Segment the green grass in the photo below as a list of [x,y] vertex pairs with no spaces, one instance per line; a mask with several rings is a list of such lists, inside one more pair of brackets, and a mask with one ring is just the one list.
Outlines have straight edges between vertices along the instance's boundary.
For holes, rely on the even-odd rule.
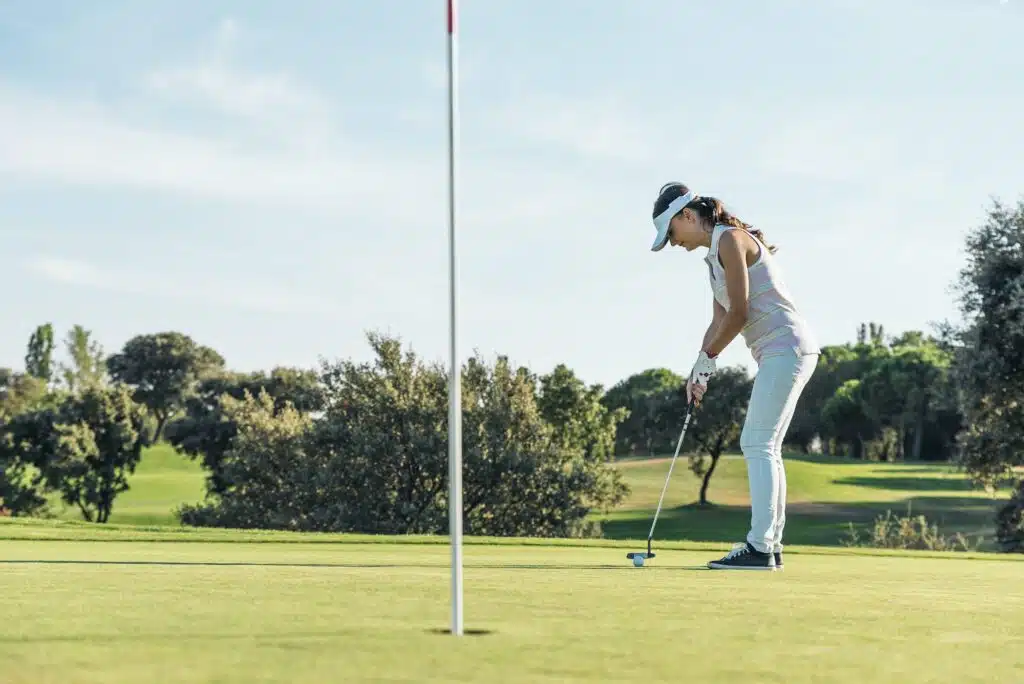
[[[972,486],[965,476],[942,464],[886,464],[837,459],[800,457],[792,454],[786,457],[788,492],[786,543],[823,545],[840,543],[849,523],[866,524],[889,508],[899,515],[922,513],[944,533],[962,532],[976,541],[979,535],[991,542],[994,507],[1008,494],[1000,491],[997,497]],[[711,506],[698,507],[700,480],[687,469],[687,462],[681,455],[669,486],[655,535],[661,538],[712,541],[742,540],[750,521],[746,467],[741,455],[723,456],[708,488]],[[619,465],[633,492],[618,509],[605,517],[605,535],[612,538],[646,538],[671,459],[625,461]]]
[[[199,502],[203,500],[205,492],[204,484],[205,474],[200,464],[179,454],[167,445],[159,445],[146,451],[135,472],[129,479],[130,489],[115,500],[110,522],[141,525],[163,525],[176,523],[173,511],[182,504]],[[59,497],[54,497],[50,500],[59,519],[70,520],[81,520],[81,515],[77,508],[66,506],[59,501]]]
[[465,625],[485,633],[458,639],[439,633],[448,626],[449,551],[444,537],[396,537],[186,528],[175,523],[173,508],[203,497],[203,473],[197,465],[165,447],[148,451],[106,526],[83,523],[72,509],[53,520],[0,519],[0,680],[3,684],[268,683],[333,681],[362,682],[487,682],[732,681],[808,683],[1023,681],[1024,653],[1017,646],[1024,593],[1012,591],[1024,573],[1024,557],[986,553],[947,553],[845,548],[835,545],[847,520],[867,521],[884,509],[923,511],[950,531],[987,531],[994,502],[944,466],[871,464],[822,459],[787,458],[790,508],[784,573],[718,573],[702,567],[745,533],[749,518],[745,465],[740,457],[725,457],[711,485],[711,508],[694,507],[699,481],[679,461],[656,534],[657,558],[641,570],[628,565],[626,550],[642,550],[645,536],[669,465],[666,459],[620,463],[633,491],[624,505],[607,517],[605,540],[465,539]]
[[[946,533],[958,532],[991,540],[993,509],[997,502],[988,493],[972,488],[965,477],[943,464],[878,464],[839,459],[809,458],[791,454],[786,459],[789,499],[786,542],[795,544],[836,545],[844,535],[849,521],[865,525],[887,509],[905,515],[909,504],[913,513],[923,513]],[[726,543],[741,539],[749,524],[749,501],[745,465],[739,455],[723,456],[708,491],[713,506],[697,507],[699,480],[688,470],[685,456],[679,457],[656,532],[658,538]],[[116,500],[111,524],[151,525],[177,525],[173,510],[182,504],[202,501],[204,494],[204,472],[199,464],[163,445],[148,450],[130,482],[130,489]],[[668,469],[668,459],[622,461],[618,464],[633,492],[612,514],[597,517],[604,521],[604,536],[613,539],[645,538]],[[58,518],[69,521],[81,519],[77,509],[57,505]]]
[[[700,568],[712,554],[693,545],[668,542],[647,568],[628,566],[623,543],[467,540],[465,555],[465,626],[488,633],[457,639],[435,632],[448,626],[448,549],[440,538],[375,538],[250,532],[107,528],[68,523],[4,521],[0,526],[0,613],[0,679],[6,684],[252,683],[335,681],[358,682],[484,682],[733,681],[809,683],[1022,681],[1024,654],[1015,646],[1024,594],[1007,590],[1018,583],[1024,564],[1004,555],[970,561],[965,555],[794,549],[783,573],[716,573]],[[48,534],[80,541],[42,540]]]

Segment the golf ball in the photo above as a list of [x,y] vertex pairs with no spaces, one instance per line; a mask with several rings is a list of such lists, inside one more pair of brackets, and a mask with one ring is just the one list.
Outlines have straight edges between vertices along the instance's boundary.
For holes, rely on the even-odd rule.
[[632,560],[635,567],[639,567],[643,566],[644,562],[644,557],[641,555],[634,555]]

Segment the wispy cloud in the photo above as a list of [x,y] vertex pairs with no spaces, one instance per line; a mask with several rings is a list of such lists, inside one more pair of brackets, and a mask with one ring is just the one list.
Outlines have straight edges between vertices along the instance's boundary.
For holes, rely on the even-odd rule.
[[[270,73],[243,68],[231,60],[240,33],[235,21],[222,22],[209,48],[189,65],[164,65],[144,76],[145,87],[138,100],[114,103],[39,94],[0,80],[0,174],[85,186],[165,191],[194,197],[351,215],[405,210],[432,205],[435,194],[421,182],[440,161],[421,156],[415,149],[382,154],[369,140],[340,129],[328,100],[284,72]],[[189,106],[191,116],[162,117],[161,106]],[[408,188],[405,205],[393,206],[388,200],[399,185]],[[256,128],[257,135],[244,135],[247,126]]]
[[642,162],[654,158],[659,148],[658,130],[649,119],[627,106],[622,99],[611,96],[573,98],[548,94],[535,94],[524,96],[517,96],[507,103],[494,108],[487,117],[488,128],[498,134],[509,135],[545,146],[551,146],[580,155],[617,161]]
[[277,314],[307,314],[328,315],[340,312],[337,303],[325,298],[294,291],[280,286],[268,287],[265,283],[214,279],[188,274],[167,274],[160,278],[153,278],[151,273],[101,267],[87,261],[44,255],[29,260],[25,265],[27,273],[54,283],[118,294],[135,295],[200,302],[229,308]]
[[0,86],[0,174],[5,172],[84,186],[110,186],[171,191],[199,197],[325,210],[352,210],[366,205],[367,199],[387,196],[389,188],[404,181],[413,189],[423,170],[414,160],[372,159],[357,156],[311,155],[250,146],[243,148],[219,137],[174,132],[160,127],[128,123],[113,109],[88,103],[40,98]]
[[[352,230],[370,220],[376,225],[444,225],[444,155],[440,154],[389,154],[378,151],[304,153],[250,143],[243,144],[219,136],[180,132],[147,122],[130,122],[115,108],[90,102],[44,98],[0,85],[0,175],[83,187],[151,191],[257,207],[278,208],[308,212],[345,222],[338,229]],[[544,220],[554,221],[590,202],[586,185],[567,170],[539,169],[529,160],[483,158],[466,158],[460,203],[462,219],[472,225]],[[413,230],[405,240],[428,239],[423,230]],[[521,236],[523,224],[515,226]]]
[[293,75],[282,72],[257,72],[247,71],[235,63],[235,48],[241,30],[233,19],[224,19],[214,35],[210,46],[189,63],[168,65],[154,70],[145,76],[144,83],[149,92],[164,101],[209,110],[271,130],[282,138],[305,145],[310,148],[330,143],[334,133],[332,119],[337,116],[325,100],[311,89],[299,83]]

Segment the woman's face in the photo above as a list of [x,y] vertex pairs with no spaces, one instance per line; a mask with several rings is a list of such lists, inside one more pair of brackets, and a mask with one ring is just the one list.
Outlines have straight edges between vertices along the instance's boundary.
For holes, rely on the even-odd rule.
[[672,218],[669,225],[669,241],[672,246],[681,246],[688,251],[692,251],[706,242],[706,235],[696,213],[690,209],[685,209]]

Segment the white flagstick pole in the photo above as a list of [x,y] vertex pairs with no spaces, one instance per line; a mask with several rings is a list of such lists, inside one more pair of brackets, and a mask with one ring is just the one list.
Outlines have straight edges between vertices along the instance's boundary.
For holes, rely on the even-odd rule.
[[462,505],[462,438],[461,415],[461,366],[459,358],[457,341],[457,288],[456,215],[456,156],[458,127],[457,114],[457,47],[456,34],[457,0],[447,0],[448,60],[449,152],[449,269],[450,311],[449,452],[449,514],[451,557],[451,634],[462,636],[463,630]]

